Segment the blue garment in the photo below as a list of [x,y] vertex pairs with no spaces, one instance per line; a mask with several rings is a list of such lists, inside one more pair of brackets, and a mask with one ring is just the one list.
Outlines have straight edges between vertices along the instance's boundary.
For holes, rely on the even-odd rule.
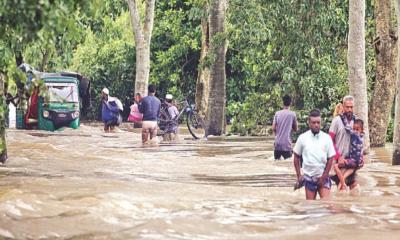
[[145,97],[140,101],[139,106],[139,110],[142,114],[143,112],[143,121],[157,121],[160,112],[161,104],[160,100],[154,96],[153,96],[150,95]]
[[345,127],[346,131],[350,134],[350,147],[348,163],[348,167],[352,168],[357,167],[359,166],[362,160],[363,142],[363,136],[358,134],[349,127]]
[[102,118],[103,122],[115,121],[118,120],[119,110],[119,109],[115,101],[109,102],[103,101],[102,104]]
[[[316,192],[318,189],[319,188],[318,183],[319,178],[312,177],[305,175],[304,174],[304,178],[303,183],[306,188],[311,191]],[[330,189],[331,187],[331,180],[328,176],[324,182],[323,187],[324,188]]]

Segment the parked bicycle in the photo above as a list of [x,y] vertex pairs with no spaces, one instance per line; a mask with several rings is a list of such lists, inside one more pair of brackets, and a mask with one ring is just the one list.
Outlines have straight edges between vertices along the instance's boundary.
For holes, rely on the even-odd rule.
[[194,106],[189,104],[189,103],[186,99],[178,104],[179,106],[183,105],[183,106],[179,113],[175,118],[171,119],[171,118],[168,112],[168,104],[162,100],[161,108],[159,116],[158,123],[159,128],[158,135],[164,135],[171,125],[179,123],[179,122],[184,114],[186,117],[186,122],[188,129],[192,136],[196,139],[203,138],[205,135],[205,122],[203,118],[199,115]]

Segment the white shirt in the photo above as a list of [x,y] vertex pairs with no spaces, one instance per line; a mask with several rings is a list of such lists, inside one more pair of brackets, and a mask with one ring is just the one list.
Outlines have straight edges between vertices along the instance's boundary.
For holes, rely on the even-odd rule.
[[119,109],[119,110],[123,111],[123,106],[122,102],[117,98],[115,97],[108,96],[108,101],[106,102],[110,102],[115,101],[116,104]]
[[168,112],[171,118],[171,119],[175,119],[175,118],[179,113],[179,112],[176,106],[172,105],[171,104],[168,108]]
[[300,135],[296,143],[293,151],[303,159],[302,166],[303,171],[305,175],[312,177],[321,177],[327,164],[327,160],[332,157],[336,154],[332,140],[329,135],[321,131],[315,135],[309,129],[308,131]]

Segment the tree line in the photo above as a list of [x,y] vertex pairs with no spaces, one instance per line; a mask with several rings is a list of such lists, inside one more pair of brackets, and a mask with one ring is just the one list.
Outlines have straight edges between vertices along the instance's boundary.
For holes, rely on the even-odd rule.
[[[370,146],[382,146],[393,138],[396,147],[399,138],[398,121],[395,117],[395,103],[398,56],[398,22],[393,14],[398,2],[389,0],[301,1],[278,0],[274,1],[252,0],[171,0],[167,1],[145,0],[66,1],[56,0],[2,0],[0,8],[0,51],[3,56],[0,63],[0,78],[3,89],[0,94],[0,101],[5,102],[4,91],[15,95],[19,85],[23,85],[26,80],[17,71],[17,66],[25,61],[43,71],[58,71],[66,69],[80,72],[92,80],[93,96],[98,96],[103,87],[109,87],[114,95],[119,97],[128,104],[136,91],[145,95],[149,82],[158,86],[160,96],[171,93],[179,98],[189,97],[207,120],[207,133],[214,135],[225,134],[227,121],[231,123],[230,131],[242,134],[259,134],[271,120],[275,111],[280,108],[280,97],[287,93],[293,97],[295,109],[302,120],[305,111],[319,107],[328,119],[332,108],[348,92],[356,97],[356,113],[369,125]],[[1,146],[5,153],[4,105],[0,113],[0,131],[3,138]],[[96,119],[99,115],[98,99],[94,99],[92,109],[85,118]]]

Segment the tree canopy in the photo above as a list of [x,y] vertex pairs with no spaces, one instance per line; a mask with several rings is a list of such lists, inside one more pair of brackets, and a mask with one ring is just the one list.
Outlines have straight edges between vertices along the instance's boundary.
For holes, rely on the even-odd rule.
[[[226,59],[227,95],[227,119],[233,123],[231,130],[244,134],[259,134],[258,126],[270,123],[274,112],[281,107],[281,95],[288,94],[293,97],[295,110],[321,108],[326,116],[342,96],[348,93],[346,56],[347,52],[348,14],[348,1],[298,1],[280,0],[274,1],[252,0],[245,1],[229,0],[226,38],[229,42]],[[1,69],[3,73],[10,72],[15,67],[18,60],[22,60],[42,70],[51,71],[70,70],[80,72],[92,80],[92,95],[97,97],[103,87],[109,87],[112,95],[117,96],[128,104],[134,94],[135,58],[136,51],[127,2],[123,0],[89,1],[75,1],[47,0],[42,1],[22,0],[2,1],[0,8],[1,27],[0,50],[6,58],[2,58]],[[163,97],[167,93],[171,93],[178,98],[189,97],[193,102],[195,97],[196,81],[199,71],[203,66],[199,62],[201,46],[201,19],[205,14],[203,0],[173,0],[171,1],[156,1],[154,27],[151,42],[150,61],[151,59],[150,82],[157,84],[159,96]],[[373,7],[371,1],[367,1],[366,22],[366,39],[367,45],[372,43],[374,38],[373,15]],[[367,74],[370,90],[374,82],[374,48],[367,47]],[[93,119],[99,117],[99,109],[95,106],[86,118]]]

